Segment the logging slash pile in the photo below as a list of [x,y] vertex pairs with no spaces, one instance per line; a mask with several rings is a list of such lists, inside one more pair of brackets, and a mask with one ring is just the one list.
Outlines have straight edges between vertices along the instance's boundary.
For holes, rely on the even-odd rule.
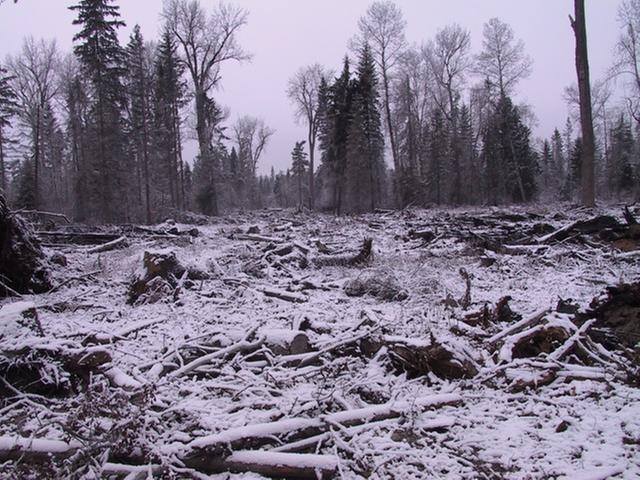
[[[594,210],[564,209],[409,210],[346,218],[269,210],[198,222],[198,227],[169,221],[153,227],[128,226],[95,228],[71,225],[43,232],[1,205],[0,308],[0,478],[144,479],[379,478],[631,479],[640,476],[640,234],[636,220],[639,209],[615,206]],[[29,272],[14,270],[16,255]]]

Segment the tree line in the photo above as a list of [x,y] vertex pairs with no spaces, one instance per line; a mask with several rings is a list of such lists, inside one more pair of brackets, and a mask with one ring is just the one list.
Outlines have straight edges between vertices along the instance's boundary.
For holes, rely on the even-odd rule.
[[[577,199],[584,176],[581,160],[585,146],[578,129],[578,88],[570,85],[564,93],[570,113],[565,124],[546,139],[531,138],[536,119],[533,107],[517,102],[519,84],[531,74],[533,62],[511,27],[495,17],[484,25],[481,51],[472,53],[470,32],[455,23],[441,29],[428,41],[412,46],[405,38],[406,23],[400,8],[391,1],[374,1],[362,17],[338,71],[316,64],[300,68],[291,78],[286,92],[295,109],[296,119],[307,128],[307,137],[292,145],[291,168],[259,177],[256,167],[275,132],[261,119],[245,115],[230,125],[229,111],[213,98],[225,63],[250,59],[236,35],[248,23],[247,11],[221,2],[208,13],[197,0],[164,0],[161,35],[157,42],[146,41],[136,25],[125,46],[119,43],[118,32],[124,25],[114,0],[79,0],[74,7],[76,32],[73,53],[62,54],[53,41],[25,38],[21,51],[0,62],[0,187],[15,208],[63,212],[82,222],[153,222],[187,209],[214,216],[237,208],[302,207],[338,213],[363,212],[385,207],[486,204]],[[640,0],[623,0],[617,13],[622,32],[615,48],[615,62],[606,79],[592,84],[596,188],[599,198],[640,199],[639,131],[640,121]],[[183,158],[184,143],[190,138],[197,140],[198,152],[194,160]],[[614,99],[613,86],[622,85],[622,102]]]
[[[473,55],[470,32],[455,23],[440,29],[430,41],[410,46],[405,37],[406,22],[399,7],[392,1],[376,1],[358,22],[358,31],[351,42],[351,51],[357,57],[365,44],[371,53],[375,67],[374,93],[390,160],[388,168],[376,164],[376,153],[370,156],[370,173],[374,175],[379,195],[366,209],[382,206],[395,207],[439,205],[492,204],[535,201],[573,201],[579,199],[584,175],[581,163],[584,147],[580,127],[578,88],[574,84],[567,87],[564,95],[570,113],[562,130],[556,128],[549,139],[533,139],[531,130],[537,123],[532,106],[517,102],[518,86],[532,72],[533,62],[511,27],[496,17],[484,24],[481,51]],[[595,187],[599,198],[619,200],[640,199],[639,127],[640,85],[640,0],[624,0],[619,7],[618,18],[622,33],[615,47],[615,62],[604,80],[593,82],[591,101],[595,126],[594,153]],[[307,174],[306,203],[310,208],[361,211],[370,190],[362,185],[365,175],[349,172],[350,161],[357,165],[358,157],[344,151],[351,123],[360,121],[356,115],[339,111],[350,100],[341,93],[347,70],[336,77],[318,64],[302,68],[291,78],[288,93],[296,109],[296,115],[308,128],[308,156],[313,159],[317,138],[322,164],[313,175]],[[328,119],[344,136],[326,136],[326,104],[327,90],[330,107]],[[335,191],[358,191],[363,198],[345,203]],[[615,84],[622,85],[622,102],[613,103],[613,91]],[[312,171],[312,159],[307,170]]]

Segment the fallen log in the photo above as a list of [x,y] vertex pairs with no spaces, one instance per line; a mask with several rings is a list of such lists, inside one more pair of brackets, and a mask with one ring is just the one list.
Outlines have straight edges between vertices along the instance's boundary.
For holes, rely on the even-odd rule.
[[268,451],[256,451],[240,450],[225,458],[217,457],[203,458],[197,463],[192,460],[184,464],[199,471],[209,473],[219,473],[223,472],[242,473],[250,472],[269,477],[288,479],[302,479],[319,480],[333,478],[338,471],[338,458],[331,455],[287,453]]
[[539,323],[550,311],[550,309],[545,309],[528,318],[522,320],[506,328],[488,339],[487,343],[491,345],[495,345],[504,338],[517,332],[529,327],[530,326]]
[[87,249],[85,253],[101,253],[128,246],[128,240],[126,236],[121,236],[121,237],[106,243]]
[[258,448],[279,441],[293,441],[314,436],[329,431],[331,427],[337,424],[347,427],[400,417],[412,411],[422,411],[435,407],[457,404],[463,400],[459,394],[438,394],[419,398],[414,401],[389,402],[385,404],[350,410],[324,415],[317,418],[289,418],[267,423],[242,426],[233,428],[214,434],[198,438],[188,444],[190,451],[182,459],[185,464],[193,468],[201,469],[203,462],[210,462],[212,457],[226,457],[233,451],[237,449]]
[[273,289],[269,288],[262,289],[262,291],[265,296],[275,298],[293,303],[304,303],[308,301],[308,297],[297,293]]
[[0,436],[0,462],[4,462],[12,460],[20,460],[24,462],[32,462],[37,463],[49,460],[51,456],[62,458],[68,457],[81,447],[80,443],[75,441],[69,442],[58,440],[29,438],[18,436]]
[[548,243],[552,241],[561,241],[566,239],[574,233],[589,234],[597,233],[607,228],[615,228],[620,226],[619,222],[614,217],[603,215],[586,220],[574,222],[539,238],[538,239],[538,243]]

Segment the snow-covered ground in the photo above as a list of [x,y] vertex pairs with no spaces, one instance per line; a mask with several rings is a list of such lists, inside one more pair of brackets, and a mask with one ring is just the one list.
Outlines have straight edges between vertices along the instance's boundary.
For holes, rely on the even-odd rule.
[[[26,394],[9,389],[0,406],[0,459],[13,449],[50,451],[37,442],[51,440],[57,462],[8,460],[0,469],[6,478],[124,478],[206,478],[206,459],[217,458],[242,464],[288,463],[287,452],[306,453],[293,458],[297,468],[318,466],[318,474],[347,478],[490,478],[535,479],[640,478],[640,390],[625,379],[613,356],[583,366],[577,358],[541,353],[534,358],[512,358],[501,341],[489,341],[514,321],[468,325],[463,318],[510,295],[509,307],[526,321],[538,313],[580,337],[567,313],[553,313],[560,299],[573,299],[584,311],[606,286],[640,281],[640,254],[621,252],[605,241],[569,239],[551,243],[537,242],[545,233],[602,212],[622,217],[618,207],[601,212],[538,208],[533,215],[524,210],[413,210],[348,217],[300,214],[290,211],[267,211],[235,215],[199,228],[201,235],[162,239],[147,237],[131,239],[127,248],[96,254],[87,253],[84,246],[55,248],[68,258],[68,267],[56,267],[56,280],[66,283],[53,293],[22,298],[35,303],[45,337],[9,335],[0,340],[3,355],[21,345],[84,350],[83,356],[106,350],[112,359],[81,379],[54,365],[49,371],[51,383],[71,381],[66,392]],[[142,267],[143,251],[173,251],[184,266],[207,274],[208,279],[186,280],[179,290],[156,303],[128,305],[128,287]],[[401,370],[392,359],[391,345],[417,348],[442,343],[468,370],[463,376]],[[373,238],[373,257],[363,266],[324,266],[313,259],[356,254],[365,238]],[[395,299],[347,295],[345,288],[355,279],[397,288]],[[307,336],[312,353],[287,351],[299,331]],[[500,254],[487,249],[487,238],[508,246]],[[237,473],[232,478],[262,478],[258,473]],[[470,281],[470,303],[464,299],[467,288],[463,268]],[[305,443],[304,427],[313,432],[314,439]],[[434,235],[426,241],[416,234],[428,230]],[[228,473],[210,473],[210,478],[230,478]],[[550,370],[555,378],[542,381]]]

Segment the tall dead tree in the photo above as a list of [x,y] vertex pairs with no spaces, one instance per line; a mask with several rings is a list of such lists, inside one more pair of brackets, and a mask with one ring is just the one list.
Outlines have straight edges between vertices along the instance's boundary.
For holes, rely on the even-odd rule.
[[575,18],[570,16],[570,22],[576,38],[576,66],[580,103],[580,112],[583,148],[582,153],[582,190],[581,199],[584,206],[591,207],[595,205],[594,168],[594,154],[595,150],[589,72],[587,39],[584,0],[574,0]]

